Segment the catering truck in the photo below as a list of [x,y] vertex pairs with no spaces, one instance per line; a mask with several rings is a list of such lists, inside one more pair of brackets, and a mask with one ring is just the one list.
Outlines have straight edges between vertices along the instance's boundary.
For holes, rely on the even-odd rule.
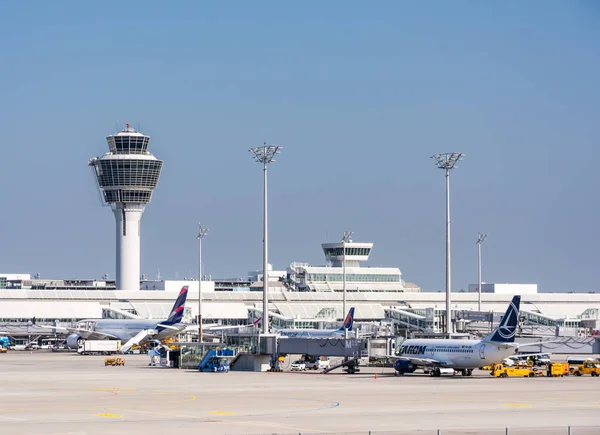
[[83,355],[97,355],[99,354],[104,355],[108,355],[116,353],[120,350],[121,344],[119,340],[85,340],[79,345],[77,350],[78,354]]

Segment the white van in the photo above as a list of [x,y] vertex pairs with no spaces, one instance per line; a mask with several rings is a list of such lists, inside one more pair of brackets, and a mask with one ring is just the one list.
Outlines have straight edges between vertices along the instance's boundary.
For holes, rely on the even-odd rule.
[[328,359],[324,360],[319,358],[311,361],[305,361],[306,369],[321,370],[326,369],[330,367],[330,362]]

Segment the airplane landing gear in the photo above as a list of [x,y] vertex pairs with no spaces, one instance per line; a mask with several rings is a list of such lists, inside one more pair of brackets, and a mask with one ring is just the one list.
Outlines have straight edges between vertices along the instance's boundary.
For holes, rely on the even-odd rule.
[[461,373],[463,377],[464,376],[472,376],[472,369],[462,369]]
[[441,372],[439,368],[435,367],[437,368],[433,368],[433,370],[431,372],[431,376],[435,377],[439,377],[441,376]]

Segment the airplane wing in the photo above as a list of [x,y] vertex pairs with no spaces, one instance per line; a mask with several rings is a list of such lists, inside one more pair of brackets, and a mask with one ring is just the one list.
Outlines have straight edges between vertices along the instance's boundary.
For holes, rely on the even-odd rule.
[[97,331],[91,331],[83,329],[67,329],[71,332],[80,334],[82,338],[87,339],[95,340],[108,339],[119,339],[118,337],[113,335]]
[[75,333],[80,334],[82,338],[87,339],[97,340],[106,339],[118,339],[118,337],[113,335],[97,331],[92,331],[84,329],[72,328],[68,328],[56,326],[48,325],[36,325],[42,328],[51,329],[68,333]]

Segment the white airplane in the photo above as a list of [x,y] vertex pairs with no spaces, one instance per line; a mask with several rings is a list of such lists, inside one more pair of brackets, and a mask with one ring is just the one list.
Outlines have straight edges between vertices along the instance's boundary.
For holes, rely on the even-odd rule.
[[[470,376],[473,369],[498,362],[516,353],[519,344],[513,341],[517,330],[519,316],[520,296],[516,295],[512,300],[498,328],[489,335],[480,340],[458,339],[410,339],[403,342],[394,363],[395,374],[413,373],[418,367],[427,366],[432,368],[432,376],[440,376],[442,368],[450,368],[460,371],[463,376]],[[540,343],[528,343],[527,346]]]
[[123,343],[122,352],[128,351],[132,346],[150,341],[161,341],[167,338],[178,334],[185,329],[186,325],[182,323],[184,307],[188,292],[188,286],[183,286],[167,319],[154,320],[150,319],[88,319],[78,322],[77,327],[73,328],[47,327],[59,330],[61,329],[71,333],[67,338],[67,346],[72,349],[76,349],[85,340],[119,340]]
[[355,309],[353,306],[349,311],[342,326],[338,329],[281,329],[276,331],[278,335],[291,338],[345,338],[345,330],[352,331],[354,313]]

